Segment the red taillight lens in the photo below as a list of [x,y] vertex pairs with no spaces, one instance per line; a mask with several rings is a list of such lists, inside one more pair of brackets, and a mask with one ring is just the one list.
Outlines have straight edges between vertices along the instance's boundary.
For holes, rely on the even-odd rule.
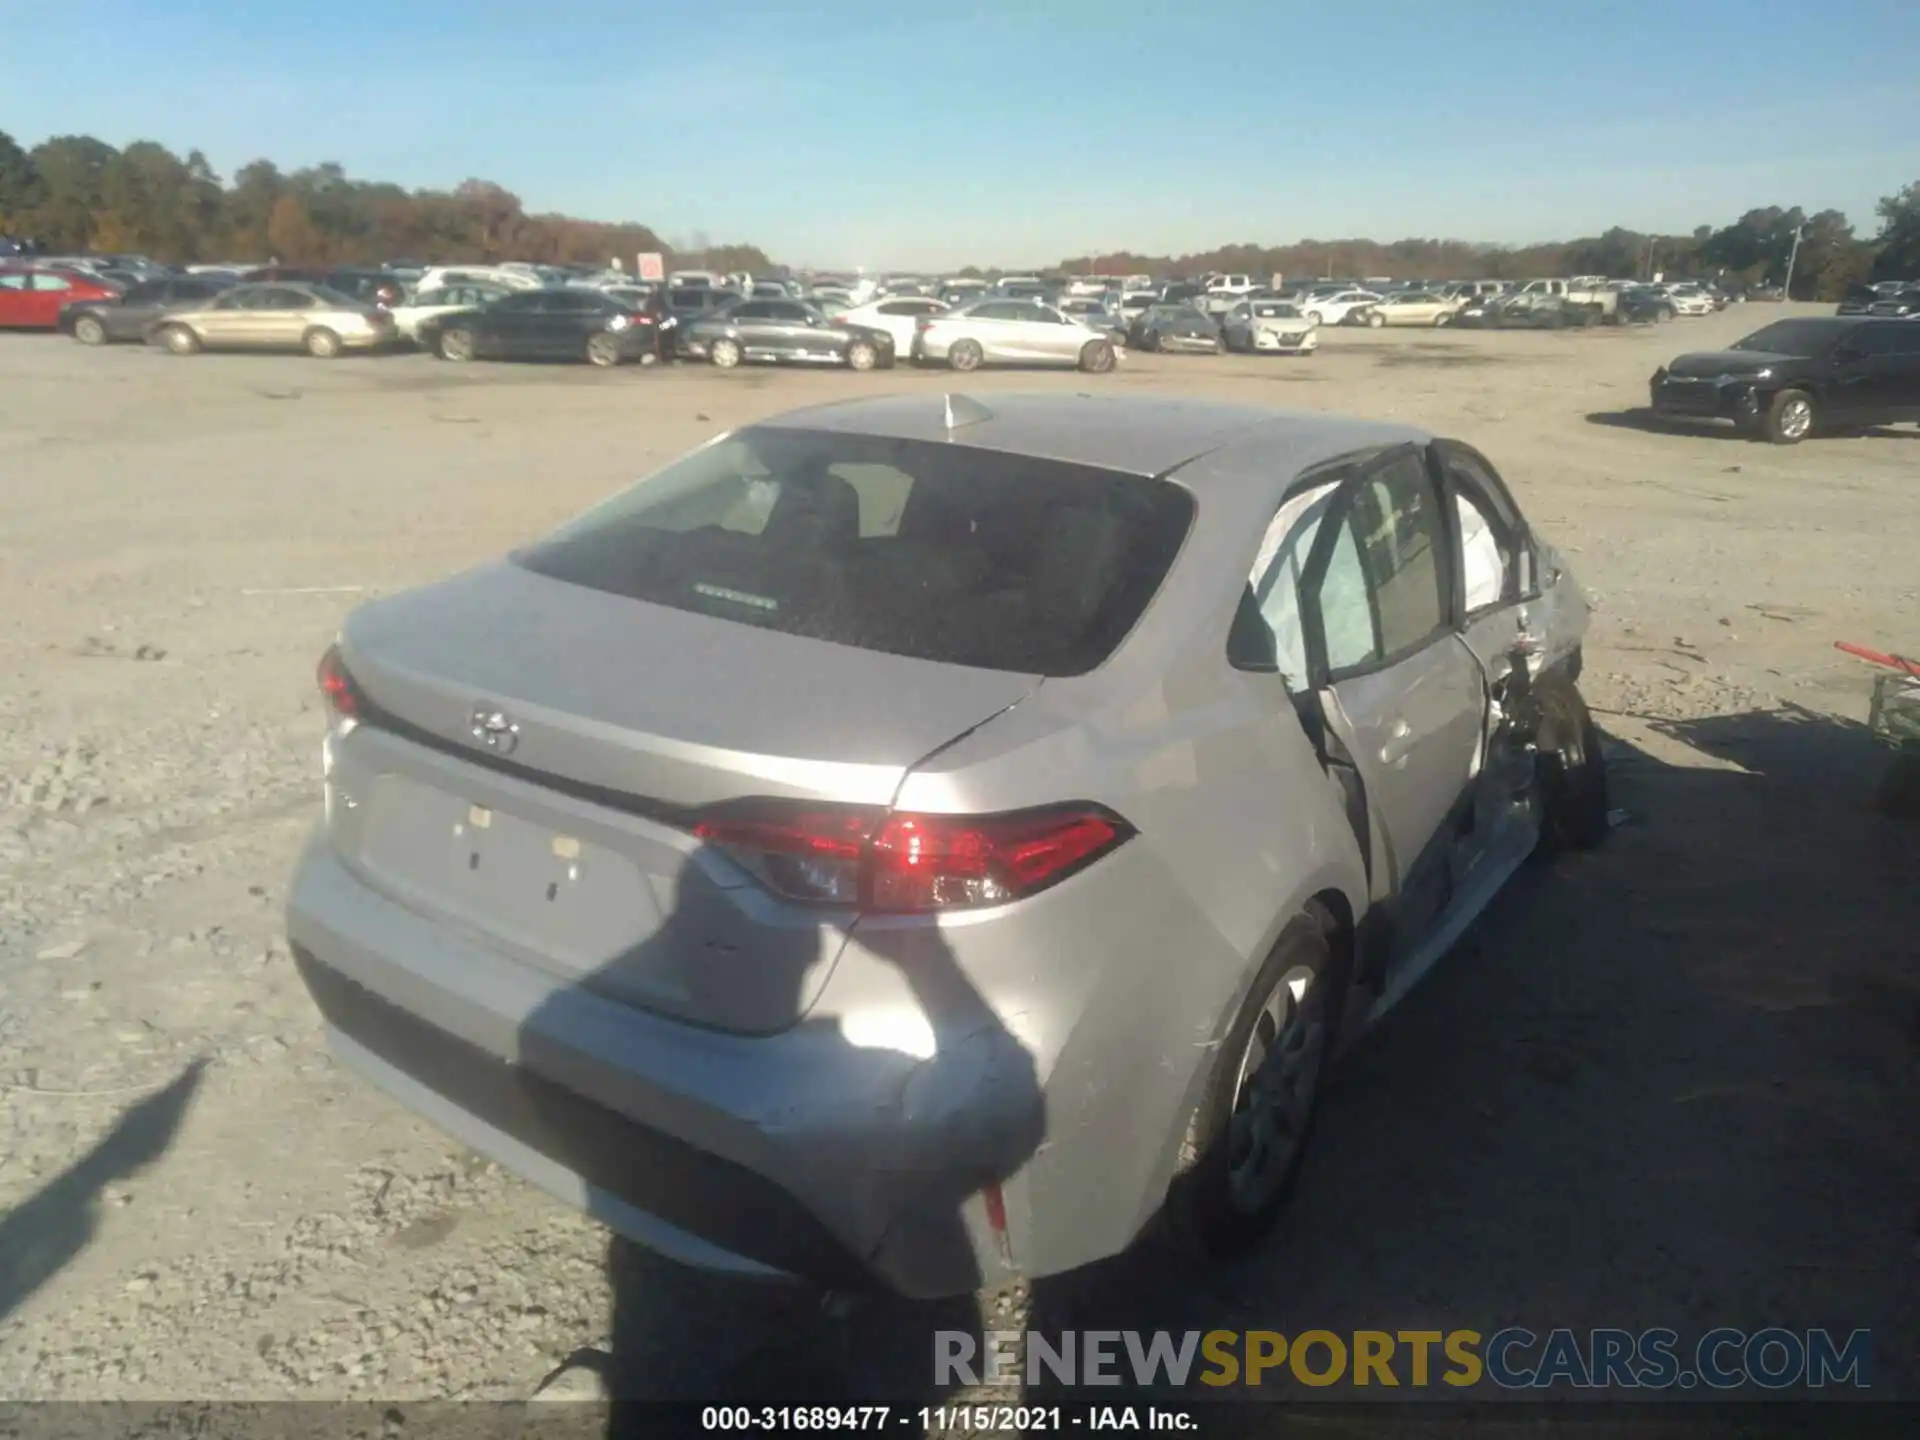
[[341,718],[357,718],[361,711],[361,700],[358,688],[343,663],[338,646],[329,646],[317,666],[317,680],[324,702],[333,714]]
[[931,328],[934,322],[933,317],[921,317],[916,319],[915,324],[916,331],[925,331]]
[[779,802],[750,802],[714,813],[696,827],[696,835],[722,849],[774,891],[790,899],[892,912],[929,912],[1009,903],[1048,888],[1125,841],[1133,832],[1124,821],[1095,805],[1069,805],[990,816],[959,816],[895,813],[859,808],[810,807]]

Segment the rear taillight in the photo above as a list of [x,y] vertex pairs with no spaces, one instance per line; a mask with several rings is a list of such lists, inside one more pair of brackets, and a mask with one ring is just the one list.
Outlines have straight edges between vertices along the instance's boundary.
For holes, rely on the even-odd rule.
[[333,716],[344,719],[358,718],[361,712],[361,698],[357,685],[345,667],[337,644],[328,648],[319,661],[316,674],[323,700]]
[[915,328],[917,332],[923,332],[932,328],[934,321],[932,317],[921,317],[916,319],[915,324]]
[[696,835],[722,850],[778,894],[793,900],[899,913],[942,911],[1003,904],[1029,896],[1061,881],[1122,843],[1134,833],[1125,822],[1097,805],[1073,804],[987,816],[930,815],[752,800],[717,809],[696,827]]

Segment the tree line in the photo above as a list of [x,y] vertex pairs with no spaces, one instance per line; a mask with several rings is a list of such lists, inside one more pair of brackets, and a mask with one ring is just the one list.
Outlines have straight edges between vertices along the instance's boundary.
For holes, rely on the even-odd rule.
[[[681,266],[762,273],[779,269],[759,247],[744,244],[673,247],[648,226],[527,213],[518,197],[494,182],[472,178],[447,191],[353,179],[332,162],[284,173],[269,160],[253,160],[224,182],[198,149],[181,157],[153,141],[137,141],[120,150],[90,135],[54,136],[28,150],[0,131],[0,233],[35,237],[53,252],[141,253],[168,262],[267,260],[293,264],[517,259],[542,263],[591,263],[656,251]],[[1920,185],[1919,181],[1878,202],[1876,234],[1860,237],[1845,214],[1831,209],[1807,215],[1800,208],[1756,207],[1721,229],[1703,225],[1687,235],[1646,234],[1617,226],[1595,237],[1516,248],[1437,239],[1303,241],[1281,247],[1244,243],[1176,257],[1122,252],[1071,258],[1057,267],[1063,273],[1194,275],[1209,271],[1353,278],[1386,274],[1396,279],[1521,278],[1544,275],[1601,274],[1616,277],[1729,277],[1749,284],[1782,283],[1799,233],[1792,280],[1793,298],[1833,300],[1864,280],[1920,277]]]
[[494,182],[471,178],[450,190],[414,189],[350,178],[337,163],[284,172],[264,158],[243,166],[226,182],[198,149],[181,158],[157,142],[137,141],[120,150],[90,135],[54,136],[28,150],[0,131],[0,234],[35,238],[51,253],[138,253],[169,263],[278,260],[292,264],[521,260],[539,263],[600,263],[650,252],[669,254],[682,266],[762,271],[771,267],[767,255],[751,245],[717,245],[676,253],[645,224],[596,222],[557,214],[528,214],[517,196]]
[[1794,299],[1837,300],[1851,287],[1879,279],[1920,279],[1920,181],[1881,200],[1876,208],[1879,230],[1870,238],[1859,237],[1845,214],[1831,209],[1808,215],[1798,207],[1756,207],[1725,227],[1701,226],[1688,235],[1647,234],[1616,226],[1595,237],[1515,248],[1438,239],[1305,241],[1277,247],[1246,243],[1178,257],[1121,252],[1063,260],[1065,273],[1193,276],[1209,272],[1340,278],[1389,276],[1397,280],[1506,279],[1594,274],[1617,278],[1728,278],[1748,285],[1783,284],[1791,258]]

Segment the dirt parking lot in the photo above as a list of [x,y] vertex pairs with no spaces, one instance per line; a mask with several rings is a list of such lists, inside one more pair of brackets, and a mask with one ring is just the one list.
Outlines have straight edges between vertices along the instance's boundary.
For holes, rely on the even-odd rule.
[[[599,1229],[449,1143],[331,1065],[279,934],[285,879],[319,807],[315,660],[351,605],[495,555],[716,432],[798,405],[876,391],[955,388],[954,376],[444,364],[420,355],[338,360],[164,354],[0,335],[0,1340],[0,1396],[35,1398],[524,1396],[562,1355],[610,1336],[608,1244]],[[1250,1260],[1197,1287],[1120,1265],[1044,1292],[1039,1323],[1281,1329],[1713,1326],[1872,1329],[1875,1390],[1920,1399],[1920,837],[1872,810],[1883,757],[1862,735],[1869,673],[1831,644],[1920,645],[1920,429],[1775,448],[1716,434],[1654,434],[1627,418],[1654,367],[1680,349],[1716,348],[1782,311],[1751,306],[1642,330],[1562,333],[1334,332],[1311,359],[1131,356],[1115,376],[987,372],[964,387],[1194,394],[1414,422],[1480,446],[1571,559],[1598,604],[1585,686],[1609,735],[1622,824],[1600,852],[1536,867],[1342,1070],[1299,1198],[1280,1235]],[[925,1382],[924,1315],[883,1307],[829,1323],[809,1296],[721,1285],[620,1250],[619,1354],[644,1389],[699,1392],[744,1358],[830,1344],[888,1384]]]

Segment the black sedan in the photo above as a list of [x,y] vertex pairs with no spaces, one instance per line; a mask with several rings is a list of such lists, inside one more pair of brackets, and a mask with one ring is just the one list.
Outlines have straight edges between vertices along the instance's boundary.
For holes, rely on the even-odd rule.
[[561,359],[586,361],[605,368],[630,361],[646,362],[660,358],[659,322],[652,312],[591,289],[554,287],[513,292],[478,308],[441,314],[421,322],[416,333],[420,347],[449,361]]
[[887,331],[832,319],[811,304],[794,300],[744,299],[695,320],[683,328],[681,349],[690,356],[706,358],[719,368],[734,368],[745,361],[837,365],[862,371],[892,366],[896,361],[895,341]]
[[1191,305],[1155,305],[1142,312],[1128,327],[1127,344],[1132,348],[1150,351],[1219,354],[1224,348],[1219,323]]
[[1729,422],[1742,430],[1781,444],[1794,444],[1821,429],[1850,429],[1920,421],[1920,326],[1908,321],[1823,317],[1779,320],[1744,338],[1727,350],[1681,355],[1656,372],[1650,382],[1650,401],[1656,416]]
[[63,309],[57,321],[59,330],[88,345],[145,341],[157,320],[172,309],[196,307],[234,285],[234,280],[220,276],[182,275],[136,283],[114,299],[75,302]]
[[1617,303],[1617,312],[1620,323],[1627,324],[1664,322],[1674,319],[1675,309],[1671,300],[1663,290],[1649,286],[1635,286],[1621,289]]

